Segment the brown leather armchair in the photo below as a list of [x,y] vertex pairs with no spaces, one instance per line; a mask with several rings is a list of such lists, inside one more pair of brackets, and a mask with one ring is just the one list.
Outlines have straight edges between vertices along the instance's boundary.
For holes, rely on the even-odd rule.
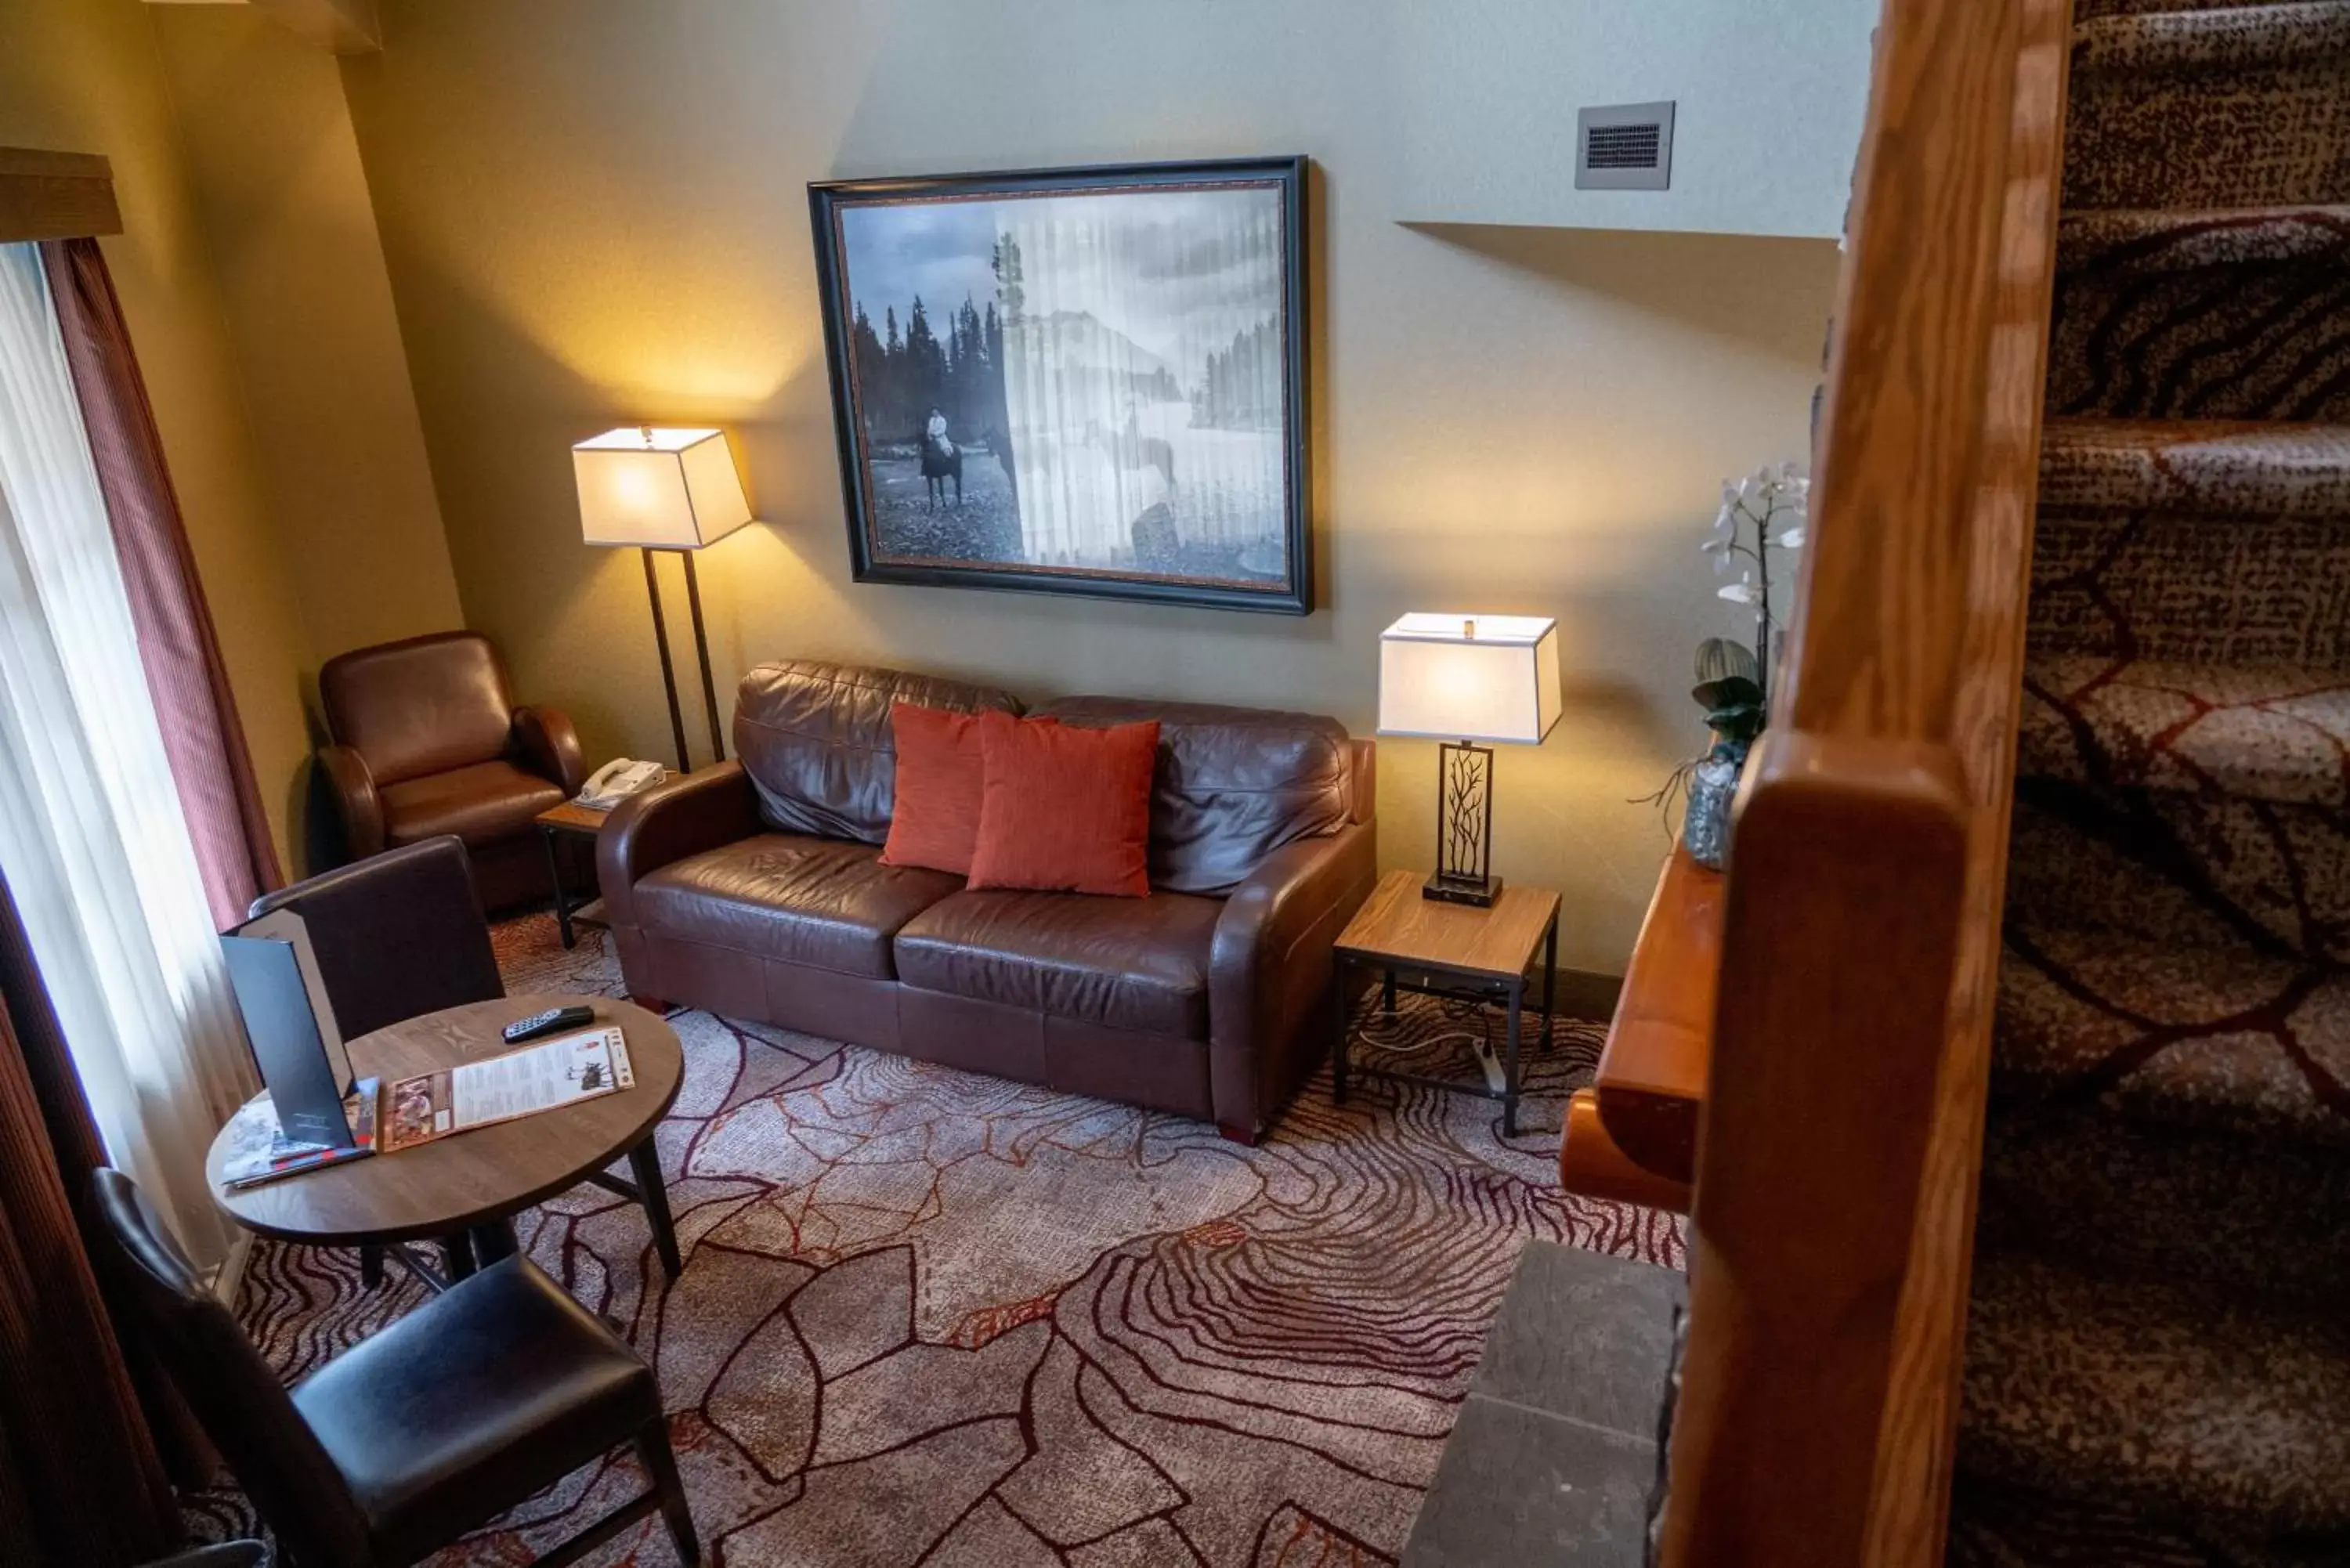
[[547,895],[544,857],[531,829],[534,817],[579,790],[587,774],[575,730],[561,711],[515,703],[504,667],[491,641],[477,633],[451,631],[354,650],[331,659],[319,672],[320,693],[332,743],[318,752],[353,859],[448,834],[463,839],[473,860],[474,883],[484,908],[495,909]]

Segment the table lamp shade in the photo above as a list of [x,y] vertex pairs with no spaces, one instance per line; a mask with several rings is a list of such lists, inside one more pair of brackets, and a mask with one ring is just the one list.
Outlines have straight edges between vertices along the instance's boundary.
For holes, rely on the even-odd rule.
[[721,430],[624,427],[606,432],[572,448],[584,538],[589,544],[688,550],[708,545],[753,519],[724,433]]
[[1381,634],[1378,732],[1384,735],[1529,744],[1541,742],[1561,716],[1562,701],[1556,623],[1550,618],[1417,613],[1405,615]]

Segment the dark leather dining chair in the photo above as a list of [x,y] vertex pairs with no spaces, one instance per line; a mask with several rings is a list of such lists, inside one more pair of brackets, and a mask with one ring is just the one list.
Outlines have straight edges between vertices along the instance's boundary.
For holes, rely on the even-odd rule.
[[251,919],[286,909],[301,916],[341,1033],[348,1040],[427,1012],[505,995],[486,919],[480,909],[465,846],[455,836],[441,836],[373,857],[265,894],[250,906]]
[[[288,909],[301,916],[339,1030],[347,1041],[421,1014],[505,995],[486,920],[475,895],[469,856],[459,838],[445,836],[390,851],[265,895],[251,905],[250,918]],[[673,1278],[682,1267],[664,1196],[648,1199],[649,1177],[658,1177],[657,1152],[650,1138],[629,1157],[639,1171],[634,1182],[599,1172],[591,1181],[645,1207],[664,1266]],[[451,1273],[463,1274],[473,1266],[463,1237],[443,1241]],[[381,1278],[381,1257],[371,1248],[362,1250],[363,1273],[370,1285]]]
[[539,1560],[549,1566],[571,1563],[658,1508],[684,1564],[699,1563],[700,1547],[676,1467],[653,1372],[624,1342],[525,1258],[508,1258],[464,1281],[286,1388],[198,1274],[135,1185],[119,1171],[102,1168],[92,1175],[92,1199],[117,1244],[102,1259],[142,1318],[176,1386],[297,1568],[397,1568],[430,1555],[624,1442],[634,1445],[652,1486]]
[[533,819],[580,790],[587,772],[574,726],[560,710],[516,703],[503,660],[489,639],[460,630],[348,651],[327,661],[317,676],[321,702],[331,742],[317,757],[355,859],[446,834],[462,837],[473,862],[476,888],[491,909],[543,898],[552,892]]

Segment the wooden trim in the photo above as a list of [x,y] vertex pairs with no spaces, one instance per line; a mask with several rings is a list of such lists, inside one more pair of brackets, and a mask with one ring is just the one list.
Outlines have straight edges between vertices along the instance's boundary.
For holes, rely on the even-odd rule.
[[1687,1182],[1672,1180],[1641,1165],[1617,1142],[1605,1116],[1597,1090],[1586,1088],[1575,1091],[1567,1103],[1562,1132],[1561,1176],[1567,1189],[1582,1196],[1634,1204],[1677,1213],[1688,1212],[1691,1191]]
[[1724,879],[1676,847],[1660,874],[1620,994],[1583,1118],[1571,1115],[1564,1129],[1560,1158],[1562,1183],[1570,1190],[1596,1197],[1622,1198],[1627,1163],[1641,1174],[1650,1206],[1687,1211],[1693,1175],[1698,1128],[1711,1057],[1721,943]]
[[99,155],[0,147],[0,244],[108,235],[122,232],[108,159]]
[[1843,275],[1798,607],[1767,732],[1748,770],[1734,822],[1719,984],[1695,1172],[1690,1317],[1659,1560],[1672,1568],[1932,1568],[1942,1560],[1995,992],[2062,153],[2071,0],[1885,0]]

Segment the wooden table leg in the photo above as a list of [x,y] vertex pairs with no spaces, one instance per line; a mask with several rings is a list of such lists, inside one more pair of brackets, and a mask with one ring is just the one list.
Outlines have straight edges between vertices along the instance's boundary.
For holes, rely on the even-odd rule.
[[650,1134],[628,1155],[641,1202],[660,1255],[667,1273],[673,1281],[681,1273],[682,1266],[655,1137]]
[[468,1233],[459,1232],[440,1239],[439,1243],[442,1255],[446,1279],[452,1282],[470,1277],[476,1270],[476,1261],[473,1245]]

